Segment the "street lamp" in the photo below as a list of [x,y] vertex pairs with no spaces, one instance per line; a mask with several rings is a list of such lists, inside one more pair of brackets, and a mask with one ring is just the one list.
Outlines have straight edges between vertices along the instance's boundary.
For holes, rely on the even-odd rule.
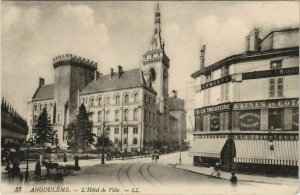
[[179,165],[181,165],[181,139],[180,142],[179,149],[180,153],[179,160]]
[[28,169],[29,169],[28,165],[29,161],[29,148],[31,144],[32,146],[33,140],[34,139],[30,138],[26,141],[27,149],[27,161],[26,168],[25,177],[25,181],[28,182],[29,178],[29,174]]
[[105,164],[104,158],[105,148],[105,138],[108,133],[110,129],[108,126],[105,131],[105,129],[103,129],[102,140],[102,151],[101,164]]

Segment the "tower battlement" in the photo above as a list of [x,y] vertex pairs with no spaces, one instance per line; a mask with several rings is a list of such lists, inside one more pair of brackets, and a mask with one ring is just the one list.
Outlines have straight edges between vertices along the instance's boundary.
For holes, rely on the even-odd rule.
[[71,54],[65,54],[63,55],[58,56],[54,58],[53,59],[53,66],[54,68],[65,65],[74,65],[79,66],[90,69],[94,71],[97,70],[97,62],[95,62],[91,60],[84,58]]

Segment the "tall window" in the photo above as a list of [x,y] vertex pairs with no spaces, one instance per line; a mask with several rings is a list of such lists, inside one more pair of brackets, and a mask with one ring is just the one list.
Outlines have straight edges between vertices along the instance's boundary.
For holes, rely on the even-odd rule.
[[150,95],[149,96],[149,101],[148,99],[149,105],[151,105],[152,101],[152,99]]
[[98,113],[98,122],[102,122],[102,112],[100,110]]
[[115,99],[115,104],[118,105],[120,104],[120,96],[118,94]]
[[138,93],[135,93],[134,96],[134,102],[138,102]]
[[144,122],[147,122],[147,112],[148,111],[144,110]]
[[37,111],[37,104],[35,104],[34,107],[34,111]]
[[110,97],[106,97],[106,105],[110,105],[111,101],[110,103],[111,100]]
[[124,134],[128,134],[128,127],[124,127]]
[[127,138],[124,138],[124,144],[127,144]]
[[147,94],[144,94],[144,103],[147,104]]
[[133,134],[138,134],[138,127],[134,127],[133,130]]
[[114,128],[115,134],[119,134],[119,128],[115,128],[115,130]]
[[101,127],[98,127],[97,130],[97,136],[101,136]]
[[282,60],[273,60],[275,61],[271,61],[270,64],[270,69],[278,69],[282,68]]
[[119,121],[119,110],[116,110],[115,113],[115,121]]
[[53,106],[51,102],[50,107],[50,109],[51,111]]
[[118,138],[115,138],[115,144],[118,144]]
[[110,121],[110,111],[106,111],[106,122]]
[[39,105],[40,109],[39,107],[40,111],[42,111],[42,104]]
[[135,122],[136,121],[138,120],[138,109],[136,109],[138,108],[134,109],[134,118],[133,116]]
[[103,105],[103,101],[101,97],[99,98],[98,99],[98,105],[101,106]]
[[228,98],[229,92],[229,83],[224,83],[226,84],[222,84],[221,87],[221,101],[227,101],[230,99]]
[[229,75],[229,66],[223,66],[221,69],[221,77],[224,77]]
[[91,98],[90,102],[90,106],[94,106],[94,98]]
[[57,116],[57,121],[59,124],[60,120],[60,113],[58,113]]
[[128,115],[129,111],[130,110],[126,109],[124,111],[124,121],[128,121]]
[[269,96],[270,98],[277,97],[283,97],[283,78],[270,78],[269,81]]
[[133,141],[133,145],[136,145],[137,143],[137,138],[134,138]]
[[124,103],[127,104],[129,103],[129,95],[127,93],[124,97]]

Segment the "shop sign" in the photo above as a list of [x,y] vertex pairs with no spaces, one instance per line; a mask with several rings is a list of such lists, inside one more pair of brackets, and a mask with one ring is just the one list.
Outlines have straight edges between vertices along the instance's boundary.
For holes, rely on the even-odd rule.
[[201,85],[201,90],[202,90],[213,87],[219,85],[226,83],[231,81],[232,77],[231,79],[231,75],[229,75],[224,77],[223,77],[219,79],[211,81],[207,83]]
[[195,115],[199,115],[207,113],[219,112],[224,111],[229,111],[231,108],[231,104],[229,103],[225,103],[227,104],[222,104],[220,105],[207,107],[196,109],[195,110]]
[[299,99],[295,99],[297,98],[293,99],[283,99],[259,101],[243,102],[233,103],[233,110],[241,110],[258,109],[266,109],[279,108],[294,107],[298,107],[298,103]]
[[245,112],[240,112],[239,117],[239,125],[241,130],[259,130],[260,128],[260,111],[249,111]]
[[299,67],[291,67],[291,68],[273,69],[274,70],[258,71],[242,73],[242,78],[243,80],[254,79],[265,78],[272,77],[283,76],[294,75],[298,75],[299,73]]

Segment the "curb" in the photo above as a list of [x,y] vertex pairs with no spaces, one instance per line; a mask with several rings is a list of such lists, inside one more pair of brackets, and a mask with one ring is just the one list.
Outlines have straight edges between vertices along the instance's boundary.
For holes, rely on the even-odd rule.
[[[293,185],[298,185],[298,184],[296,181],[295,184],[288,182],[270,181],[272,180],[268,181],[263,181],[259,180],[257,181],[249,179],[238,179],[238,181],[247,182],[266,183],[264,184],[277,184],[284,185],[288,184]],[[200,172],[193,170],[187,169],[183,167],[178,167],[177,164],[175,166],[171,166],[178,169],[180,169],[185,170],[191,172],[200,174],[204,175],[209,176],[208,174]],[[217,178],[217,179],[230,180],[230,178],[220,177],[221,178]],[[213,176],[212,178],[214,178]]]

